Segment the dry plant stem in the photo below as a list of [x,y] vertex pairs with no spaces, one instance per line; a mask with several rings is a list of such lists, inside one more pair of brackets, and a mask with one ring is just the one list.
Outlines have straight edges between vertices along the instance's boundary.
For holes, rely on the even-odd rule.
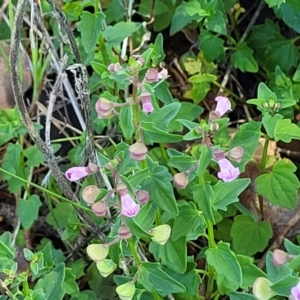
[[51,129],[51,123],[52,115],[54,107],[61,84],[63,79],[65,66],[67,61],[67,56],[65,55],[61,64],[61,69],[60,69],[56,79],[53,89],[50,94],[48,107],[46,116],[45,133],[45,138],[47,147],[50,148],[51,146],[51,137],[50,133]]
[[[82,105],[84,112],[85,116],[87,136],[86,140],[88,153],[93,163],[98,165],[97,155],[96,154],[93,134],[93,130],[91,116],[90,107],[91,107],[87,76],[87,71],[85,67],[82,62],[77,44],[71,28],[67,22],[66,23],[66,18],[60,9],[53,0],[46,0],[51,5],[53,9],[56,14],[57,19],[61,27],[66,31],[69,44],[77,62],[81,67],[79,68],[81,72],[82,88]],[[101,177],[99,172],[95,173],[96,179],[98,186],[101,186]]]
[[56,180],[62,191],[68,198],[73,200],[78,201],[69,185],[67,180],[61,172],[56,160],[55,156],[53,154],[53,148],[48,148],[35,129],[28,113],[26,107],[23,97],[22,89],[20,83],[19,76],[18,59],[20,46],[20,29],[22,28],[23,18],[25,7],[27,0],[19,0],[16,9],[14,26],[12,31],[11,42],[10,60],[11,70],[11,75],[13,92],[16,104],[20,112],[23,121],[25,126],[26,127],[31,138],[35,144],[43,154],[46,160],[53,175]]

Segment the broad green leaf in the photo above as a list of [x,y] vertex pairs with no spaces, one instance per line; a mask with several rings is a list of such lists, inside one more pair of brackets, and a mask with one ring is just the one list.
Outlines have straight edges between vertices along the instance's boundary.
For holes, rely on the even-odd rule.
[[215,185],[212,188],[213,191],[212,206],[216,211],[220,209],[226,211],[229,204],[239,201],[238,197],[242,191],[244,191],[251,181],[249,178],[244,178],[242,179],[237,179],[230,182],[224,182],[220,181]]
[[271,203],[276,205],[280,205],[289,209],[295,209],[298,201],[298,195],[299,181],[294,173],[296,169],[295,165],[291,162],[285,159],[281,159],[275,163],[272,171],[266,174],[263,174],[256,178],[257,190],[258,195],[265,195]]
[[226,35],[227,30],[226,29],[226,25],[224,15],[221,11],[216,11],[215,13],[209,16],[205,19],[204,24],[207,30],[217,32],[215,33]]
[[65,290],[63,288],[63,284],[65,276],[65,264],[63,263],[59,263],[53,270],[42,278],[38,280],[37,284],[35,285],[35,289],[41,288],[44,291],[45,295],[45,299],[51,299],[62,300],[65,294]]
[[287,0],[289,1],[283,0],[268,0],[268,2],[271,2],[272,6],[278,5],[276,6],[278,7],[274,9],[275,13],[276,13],[277,17],[281,18],[287,25],[298,33],[300,33],[300,24],[299,26],[300,18],[300,5],[299,1],[295,0]]
[[298,66],[293,76],[293,81],[298,82],[300,82],[300,64],[298,64]]
[[201,152],[200,157],[198,162],[198,166],[196,170],[196,175],[199,177],[201,177],[204,173],[209,165],[211,161],[213,154],[212,150],[206,145],[202,145],[200,149]]
[[184,292],[176,295],[176,298],[181,299],[194,299],[191,297],[193,297],[198,294],[199,286],[201,282],[201,278],[197,272],[195,268],[196,268],[196,265],[193,260],[187,262],[187,269],[185,273],[183,274],[179,274],[169,269],[164,268],[164,271],[172,278],[176,280],[186,287],[186,291]]
[[180,293],[185,291],[186,289],[182,284],[171,277],[160,268],[160,263],[143,262],[141,268],[139,272],[138,282],[142,284],[147,290],[152,291],[157,291],[160,295],[164,296],[170,293]]
[[300,127],[299,127],[295,124],[293,122],[292,124],[290,119],[285,119],[281,120],[278,120],[278,121],[275,126],[274,135],[275,142],[280,140],[286,143],[290,143],[292,139],[295,139],[300,140]]
[[168,212],[174,216],[174,217],[178,215],[178,209],[174,194],[173,188],[170,182],[173,178],[169,173],[167,168],[162,166],[155,166],[150,172],[149,176],[145,178],[142,184],[142,189],[149,191],[150,195],[150,200],[152,200],[157,206],[163,210]]
[[273,115],[273,116],[269,114],[266,114],[263,116],[262,123],[264,126],[269,137],[273,139],[274,137],[276,126],[277,122],[283,118],[283,116],[279,114],[277,114]]
[[298,276],[294,275],[293,275],[281,279],[272,285],[271,288],[277,295],[286,296],[284,297],[289,297],[291,293],[291,289],[298,284],[299,280]]
[[26,230],[30,229],[34,222],[38,219],[38,215],[39,209],[40,208],[42,204],[40,200],[38,195],[30,195],[27,200],[21,199],[20,198],[17,209],[17,214],[24,229]]
[[1,261],[6,260],[13,260],[14,258],[14,253],[13,249],[12,249],[2,241],[0,241],[0,257]]
[[238,45],[237,51],[233,53],[230,59],[231,62],[233,63],[234,67],[239,69],[243,72],[252,72],[254,73],[258,71],[258,66],[256,61],[253,56],[253,50],[248,47],[246,43],[243,43]]
[[73,273],[71,268],[65,268],[65,277],[63,285],[63,287],[66,293],[75,297],[78,296],[79,296],[79,287],[76,281],[76,277]]
[[284,246],[288,253],[290,254],[297,255],[297,256],[300,255],[300,246],[298,245],[296,245],[287,239],[284,239]]
[[134,132],[133,119],[132,120],[133,115],[132,110],[132,106],[130,105],[126,106],[123,106],[120,110],[120,117],[119,117],[121,129],[123,133],[125,139],[129,140],[131,139]]
[[[185,171],[191,168],[197,161],[192,157],[183,153],[179,153],[180,156],[172,156],[168,161],[168,166],[178,169],[181,172]],[[172,149],[168,149],[167,152],[169,155],[170,157],[169,150],[171,150]]]
[[142,25],[141,23],[127,22],[119,22],[114,25],[115,26],[110,26],[106,27],[103,33],[103,35],[106,41],[106,44],[110,47],[117,46],[126,38],[130,36],[139,29]]
[[[234,252],[230,250],[229,243],[219,242],[214,248],[210,248],[205,251],[206,258],[209,265],[214,267],[215,271],[216,271],[217,277],[218,288],[222,290],[230,291],[234,291],[238,289],[242,282],[242,272],[241,267]],[[226,286],[223,285],[226,284]]]
[[250,216],[240,215],[234,218],[234,222],[230,233],[232,237],[233,241],[233,248],[235,251],[237,253],[245,255],[252,256],[258,252],[262,252],[266,247],[270,238],[271,238],[273,234],[272,229],[270,223],[266,221],[256,222]]
[[136,237],[143,238],[148,238],[152,236],[146,231],[142,228],[142,224],[137,224],[137,222],[135,222],[134,218],[126,218],[125,221],[126,224],[129,228],[131,233]]
[[231,292],[229,296],[230,296],[230,300],[256,300],[256,299],[253,295],[245,293],[239,292]]
[[243,280],[241,286],[242,289],[247,289],[253,286],[254,281],[259,277],[263,277],[267,278],[267,275],[258,267],[254,264],[253,259],[247,256],[239,255],[237,255],[237,258],[242,270],[243,278]]
[[137,215],[134,219],[134,221],[138,224],[145,230],[149,230],[153,228],[153,224],[155,220],[157,209],[155,206],[154,208],[152,204],[148,202],[147,204],[143,206]]
[[[155,89],[155,95],[156,99],[160,100],[161,102],[165,104],[169,104],[173,103],[173,98],[171,94],[169,89],[169,85],[164,81],[165,82],[161,82]],[[181,103],[184,104],[185,102]]]
[[103,73],[108,71],[107,66],[103,64],[96,61],[91,61],[90,63],[94,71],[101,76]]
[[172,231],[172,241],[176,241],[179,238],[183,236],[187,236],[189,232],[193,230],[195,228],[200,226],[205,227],[205,221],[201,212],[197,210],[194,203],[190,202],[179,206],[179,214],[175,219]]
[[158,110],[151,113],[146,119],[147,122],[151,122],[156,125],[154,126],[162,130],[165,130],[168,126],[171,120],[173,120],[178,113],[181,107],[181,103],[177,102],[176,102],[164,106]]
[[25,157],[27,157],[27,161],[26,162],[27,166],[32,167],[38,167],[45,159],[43,155],[37,147],[38,146],[32,146],[30,147],[25,149],[23,153],[24,153]]
[[[151,43],[150,48],[153,49],[153,53],[152,60],[153,60],[158,64],[164,60],[165,56],[165,54],[163,48],[163,37],[162,33],[160,33],[156,36],[154,44],[152,44]],[[163,85],[164,83],[167,85],[164,81]],[[161,86],[161,84],[160,85],[158,86]]]
[[203,8],[202,10],[200,4],[197,0],[193,0],[188,2],[183,1],[176,9],[172,19],[170,31],[170,35],[174,35],[175,33],[179,31],[192,21],[194,20],[201,21],[204,17],[209,15]]
[[219,59],[224,56],[225,52],[224,43],[224,41],[218,37],[216,35],[212,34],[205,30],[201,30],[201,33],[199,37],[200,47],[203,52],[206,59],[209,62]]
[[169,132],[160,129],[155,126],[153,122],[144,122],[142,123],[143,135],[146,143],[152,143],[150,144],[157,143],[176,143],[182,141],[182,136],[180,135],[168,133]]
[[178,273],[182,274],[186,271],[187,259],[187,254],[186,237],[182,237],[176,240],[177,241],[172,241],[172,233],[170,238],[165,245],[160,245],[152,241],[149,246],[149,250],[154,256],[157,261],[161,260],[162,264],[167,266],[170,269]]
[[284,72],[283,72],[279,66],[276,66],[275,71],[275,82],[276,86],[283,87],[287,89],[288,88],[292,85],[290,78],[286,76]]
[[212,210],[212,200],[214,196],[212,188],[210,184],[206,182],[204,184],[198,185],[193,186],[193,199],[196,204],[197,204],[199,209],[203,211],[204,216],[214,224],[215,224],[215,219]]
[[265,1],[269,6],[270,7],[274,7],[276,6],[277,8],[281,8],[280,7],[284,2],[285,4],[285,0],[265,0]]
[[195,120],[198,117],[202,114],[203,110],[204,109],[200,106],[189,102],[181,102],[181,107],[178,113],[174,119],[169,123],[168,128],[170,132],[182,132],[183,130],[183,126],[178,122],[176,121],[179,119],[183,119],[191,121]]
[[82,32],[81,33],[81,39],[85,52],[88,53],[92,52],[98,41],[100,34],[103,29],[103,21],[105,17],[105,16],[102,12],[91,13],[83,10],[80,22],[78,26],[78,31]]
[[251,122],[241,125],[238,131],[233,138],[230,144],[231,149],[238,146],[242,146],[244,150],[244,152],[241,163],[239,165],[240,171],[244,171],[245,167],[245,164],[251,160],[252,160],[253,155],[259,143],[259,139],[261,135],[261,130],[260,132],[261,124],[260,122],[249,121]]

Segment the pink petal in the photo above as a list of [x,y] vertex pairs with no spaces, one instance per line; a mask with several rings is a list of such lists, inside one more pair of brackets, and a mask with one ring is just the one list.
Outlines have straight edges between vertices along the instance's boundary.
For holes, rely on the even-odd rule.
[[122,212],[121,210],[122,215],[124,215],[128,217],[134,217],[138,213],[140,209],[140,205],[135,203],[131,196],[129,194],[125,194],[127,195],[121,196],[121,200]]
[[65,173],[66,178],[71,181],[75,181],[80,179],[88,175],[89,175],[89,173],[87,167],[71,167],[73,168],[69,168]]
[[218,160],[219,168],[220,166],[220,171],[217,175],[219,179],[221,179],[225,182],[229,182],[235,179],[239,176],[240,172],[238,168],[236,168],[232,165],[230,161],[225,158]]
[[231,110],[231,104],[228,98],[221,96],[217,96],[215,99],[216,102],[217,100],[217,105],[215,111],[217,112],[222,116],[229,110]]

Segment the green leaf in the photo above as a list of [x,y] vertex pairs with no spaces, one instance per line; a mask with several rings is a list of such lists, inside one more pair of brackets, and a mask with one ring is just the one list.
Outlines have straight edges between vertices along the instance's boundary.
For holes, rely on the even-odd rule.
[[183,274],[186,270],[187,258],[187,254],[186,237],[182,237],[176,240],[177,241],[172,241],[172,234],[171,237],[164,246],[156,243],[152,241],[149,246],[149,250],[154,256],[157,261],[161,260],[162,264],[167,266],[170,269],[178,273]]
[[253,259],[249,257],[241,255],[237,255],[237,258],[242,270],[243,280],[241,287],[243,289],[247,289],[253,286],[254,281],[259,277],[263,277],[267,278],[267,275],[258,267],[253,263]]
[[40,208],[42,204],[40,200],[38,195],[31,195],[27,200],[21,199],[19,201],[17,209],[17,214],[24,229],[26,230],[30,229],[34,222],[38,219],[38,215],[39,209]]
[[182,141],[182,136],[180,135],[175,134],[171,134],[166,131],[160,129],[155,126],[153,122],[144,122],[142,123],[143,135],[146,143],[152,143],[150,144],[157,143],[176,143]]
[[273,139],[274,138],[275,130],[277,122],[283,118],[283,116],[279,114],[277,114],[273,115],[273,116],[269,114],[266,114],[263,116],[262,123],[264,126],[269,137]]
[[300,127],[297,126],[297,125],[293,123],[292,124],[290,119],[284,119],[282,120],[278,120],[278,121],[275,126],[274,138],[276,142],[280,140],[286,143],[290,143],[292,139],[295,139],[300,140]]
[[168,128],[170,132],[176,131],[177,132],[182,132],[183,128],[183,126],[178,122],[176,121],[179,119],[183,119],[192,121],[194,120],[202,114],[203,110],[204,109],[200,106],[189,102],[181,102],[181,107],[178,113],[174,119],[169,123]]
[[205,221],[201,212],[197,210],[194,203],[190,202],[179,206],[179,214],[175,219],[172,231],[172,241],[176,241],[179,238],[183,236],[187,236],[189,232],[192,232],[194,228],[201,226],[204,228],[206,227]]
[[142,184],[142,188],[150,192],[150,199],[160,208],[165,211],[169,212],[171,215],[176,216],[178,215],[178,209],[174,194],[173,188],[170,182],[173,178],[169,173],[167,168],[162,166],[155,166],[150,172],[149,176],[144,180]]
[[173,120],[178,113],[181,107],[181,103],[177,102],[176,102],[164,106],[158,110],[151,113],[146,119],[147,122],[151,122],[156,125],[154,126],[162,130],[166,130],[171,120]]
[[32,167],[37,167],[45,160],[43,155],[37,147],[38,146],[33,146],[26,148],[23,152],[26,158],[27,156],[27,160],[26,162],[27,166]]
[[299,1],[295,0],[287,0],[289,1],[281,0],[268,0],[269,3],[270,1],[272,6],[278,5],[276,6],[278,7],[274,9],[275,14],[276,13],[277,17],[281,18],[288,26],[297,32],[300,33],[300,5]]
[[109,26],[104,29],[103,35],[106,41],[106,44],[110,47],[117,46],[126,38],[130,36],[139,29],[142,25],[141,23],[127,22],[119,22],[113,26]]
[[286,76],[284,72],[283,72],[279,66],[276,66],[275,71],[275,82],[276,86],[282,87],[286,89],[290,87],[291,87],[292,84],[290,78]]
[[229,182],[224,182],[220,181],[215,185],[212,188],[214,196],[213,195],[212,201],[212,205],[213,207],[216,211],[220,209],[226,211],[229,204],[239,201],[238,197],[243,190],[248,186],[251,181],[248,177],[243,179],[237,179],[233,181]]
[[205,19],[204,24],[207,30],[216,32],[217,33],[221,34],[226,35],[227,31],[226,29],[226,25],[224,15],[221,11],[217,10],[214,14],[209,16]]
[[79,296],[79,287],[76,281],[76,277],[73,273],[71,268],[65,268],[65,277],[63,285],[63,288],[67,294],[74,296],[74,297]]
[[234,253],[230,249],[229,243],[219,242],[216,247],[207,249],[205,253],[207,259],[207,263],[214,268],[217,274],[217,282],[219,290],[234,291],[238,289],[242,282],[242,271],[238,261]]
[[233,53],[230,59],[230,60],[233,64],[235,68],[239,68],[242,72],[251,72],[256,73],[258,70],[258,66],[252,54],[253,54],[253,50],[248,47],[246,43],[242,43],[238,45],[237,51]]
[[14,258],[14,253],[13,249],[12,249],[2,241],[0,241],[0,257],[1,261],[6,260],[13,260]]
[[176,153],[173,157],[171,153],[173,149],[168,149],[167,152],[170,158],[168,161],[168,166],[178,169],[181,172],[185,171],[191,168],[197,161],[192,157],[183,153],[180,152]]
[[203,9],[201,9],[200,3],[195,0],[191,0],[193,1],[185,2],[185,1],[180,4],[176,9],[172,19],[170,31],[170,35],[174,35],[175,33],[179,31],[192,21],[195,20],[200,21],[202,20],[204,16],[208,16],[209,14]]
[[138,280],[147,290],[152,291],[157,291],[160,295],[164,296],[170,293],[180,293],[185,291],[186,289],[181,283],[175,280],[162,270],[159,263],[143,262],[139,274]]
[[289,297],[291,293],[291,289],[295,286],[296,286],[299,281],[299,280],[298,276],[294,275],[293,276],[289,276],[281,279],[272,285],[271,288],[277,295],[286,296],[284,297]]
[[244,150],[244,154],[243,155],[242,160],[239,165],[240,171],[244,171],[246,163],[252,160],[253,155],[259,143],[259,139],[261,135],[260,129],[261,127],[261,123],[259,122],[250,121],[248,123],[241,125],[238,131],[233,138],[230,144],[231,149],[238,146],[242,146]]
[[130,105],[126,106],[123,106],[120,110],[120,119],[119,117],[121,129],[123,133],[125,139],[129,140],[131,139],[134,132],[134,129],[132,117],[133,113],[132,112],[132,106]]
[[200,177],[203,175],[210,163],[212,158],[213,154],[212,150],[206,145],[202,145],[200,149],[201,152],[197,168],[196,173],[197,176]]
[[[155,97],[162,102],[162,103],[167,104],[173,103],[173,98],[171,94],[169,89],[169,85],[164,81],[165,82],[161,82],[155,89]],[[183,102],[182,104],[184,104]]]
[[221,39],[205,30],[201,30],[201,33],[199,37],[200,45],[200,47],[204,54],[206,60],[209,62],[219,59],[224,56],[225,52],[224,45],[224,41]]
[[130,231],[134,236],[142,238],[148,238],[152,236],[144,230],[142,226],[142,224],[137,224],[134,219],[135,218],[126,218],[125,221],[126,225],[129,227]]
[[230,300],[256,300],[256,299],[253,295],[245,293],[239,292],[231,292],[230,295]]
[[214,224],[215,224],[215,219],[212,210],[212,200],[214,196],[212,188],[210,184],[206,182],[204,184],[198,185],[193,186],[193,199],[195,203],[197,203],[199,209],[203,211],[204,216]]
[[283,159],[276,161],[273,170],[269,173],[260,175],[256,180],[257,188],[257,193],[260,195],[265,195],[271,203],[276,205],[280,205],[289,209],[295,209],[298,201],[298,195],[299,181],[295,174],[293,174],[296,170],[295,165],[290,161]]
[[51,299],[62,300],[65,294],[65,292],[63,288],[63,284],[65,276],[65,264],[63,263],[59,263],[53,270],[42,278],[38,280],[37,284],[35,285],[35,289],[41,288],[44,291],[45,295],[45,299]]
[[277,6],[277,8],[280,8],[281,4],[285,3],[285,0],[265,0],[265,2],[270,6],[268,7],[273,7]]
[[[163,37],[162,33],[160,33],[156,36],[154,44],[151,44],[150,47],[151,48],[154,50],[153,54],[155,58],[156,63],[158,64],[164,60],[165,56],[165,54],[163,48]],[[167,84],[164,82],[163,82],[162,84]],[[157,88],[158,88],[157,86],[156,90],[157,92]],[[161,84],[159,85],[160,87],[161,85]],[[153,60],[153,57],[152,58]]]
[[105,17],[105,16],[102,12],[91,13],[83,10],[80,22],[78,26],[78,31],[82,32],[81,33],[81,39],[85,52],[88,53],[92,52],[98,41],[100,34],[103,29],[103,21]]
[[266,247],[270,238],[271,238],[273,233],[270,223],[266,221],[256,222],[249,216],[241,215],[235,217],[233,226],[232,226],[230,234],[231,234],[233,241],[233,247],[236,253],[245,255],[252,256],[258,252],[262,252]]

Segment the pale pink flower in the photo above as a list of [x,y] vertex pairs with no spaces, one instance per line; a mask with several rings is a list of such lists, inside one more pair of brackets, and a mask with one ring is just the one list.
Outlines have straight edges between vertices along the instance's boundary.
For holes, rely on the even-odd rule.
[[217,100],[217,105],[215,110],[210,112],[209,116],[209,120],[212,121],[216,120],[220,118],[229,110],[231,110],[231,104],[228,98],[226,97],[221,96],[217,96],[215,99],[216,102]]
[[218,160],[219,168],[220,166],[220,171],[217,175],[219,179],[221,179],[225,182],[229,182],[235,179],[239,176],[240,172],[238,168],[233,166],[231,162],[227,159],[225,158],[221,158],[223,159]]
[[91,174],[89,167],[71,167],[73,168],[69,168],[65,173],[66,178],[71,181],[75,181],[85,177]]
[[294,298],[294,300],[300,300],[300,280],[297,285],[291,289],[291,293]]
[[130,156],[133,160],[140,161],[146,159],[147,154],[148,150],[144,143],[141,141],[137,141],[136,143],[132,144],[129,148]]
[[128,217],[132,217],[136,216],[140,209],[140,205],[135,203],[131,196],[127,193],[125,195],[121,195],[121,205],[122,207],[121,214]]
[[145,79],[148,82],[157,82],[159,79],[158,75],[158,71],[156,69],[152,68],[148,69],[145,75],[144,81]]
[[145,90],[141,93],[140,98],[140,99],[142,106],[142,108],[143,112],[147,113],[151,113],[154,109],[151,100],[151,94]]

